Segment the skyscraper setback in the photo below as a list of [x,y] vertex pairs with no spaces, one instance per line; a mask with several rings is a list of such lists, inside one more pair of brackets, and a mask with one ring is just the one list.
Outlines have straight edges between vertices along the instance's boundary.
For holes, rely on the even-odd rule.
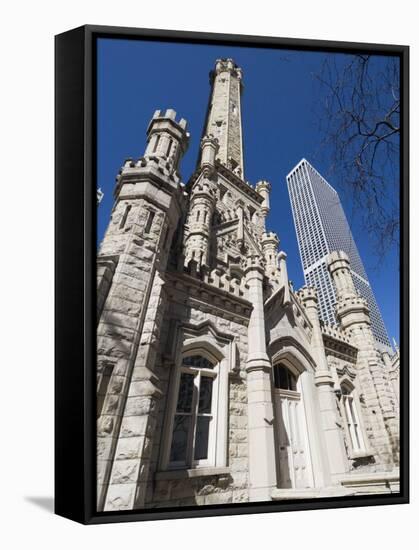
[[332,324],[336,324],[334,309],[336,301],[335,291],[330,274],[327,267],[327,255],[334,250],[343,250],[350,258],[352,278],[356,289],[367,301],[369,306],[373,333],[379,347],[384,350],[391,349],[389,338],[377,303],[362,262],[338,194],[335,190],[306,159],[302,159],[287,176],[287,182],[305,281],[307,285],[317,287],[319,296],[319,307],[320,315],[323,320]]

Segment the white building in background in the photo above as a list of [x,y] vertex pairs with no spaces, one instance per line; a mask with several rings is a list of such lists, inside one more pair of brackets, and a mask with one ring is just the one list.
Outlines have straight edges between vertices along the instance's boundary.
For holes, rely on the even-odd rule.
[[320,323],[316,288],[307,286],[294,292],[288,279],[286,253],[279,249],[279,237],[268,229],[270,183],[261,180],[253,186],[245,179],[241,111],[242,70],[230,59],[218,60],[211,74],[211,93],[197,167],[185,186],[179,174],[179,164],[190,140],[186,119],[178,119],[174,110],[156,111],[149,124],[144,155],[126,160],[117,177],[114,208],[97,257],[97,508],[109,511],[323,497],[398,491],[399,437],[398,398],[399,357],[378,352],[371,330],[368,303],[355,292],[348,255],[338,250],[328,255],[328,267],[335,286],[338,324],[334,327]]
[[306,159],[302,159],[287,176],[287,183],[304,274],[305,284],[318,288],[320,316],[326,322],[336,325],[335,311],[336,295],[332,279],[327,267],[327,255],[334,250],[342,250],[349,256],[352,278],[356,289],[367,301],[369,306],[373,333],[379,347],[383,350],[392,351],[385,325],[357,248],[338,194],[334,189]]

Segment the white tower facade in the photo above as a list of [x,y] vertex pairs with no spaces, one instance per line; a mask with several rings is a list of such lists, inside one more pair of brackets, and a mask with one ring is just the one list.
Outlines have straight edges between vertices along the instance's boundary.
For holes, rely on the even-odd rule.
[[384,350],[391,350],[391,346],[381,313],[366,273],[339,197],[337,192],[306,159],[302,159],[287,176],[287,183],[305,281],[307,285],[314,286],[318,289],[320,315],[323,320],[331,324],[336,324],[334,308],[336,302],[335,289],[327,268],[326,256],[333,250],[344,250],[350,259],[352,278],[356,289],[367,301],[369,306],[373,333],[379,347]]

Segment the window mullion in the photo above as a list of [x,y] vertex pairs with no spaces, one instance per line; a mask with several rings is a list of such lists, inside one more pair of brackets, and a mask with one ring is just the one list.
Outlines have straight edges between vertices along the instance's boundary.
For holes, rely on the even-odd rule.
[[194,383],[194,391],[192,405],[190,436],[190,442],[188,457],[190,466],[193,466],[194,462],[195,444],[195,440],[197,420],[198,409],[199,403],[199,393],[201,372],[200,371],[193,373],[195,374]]

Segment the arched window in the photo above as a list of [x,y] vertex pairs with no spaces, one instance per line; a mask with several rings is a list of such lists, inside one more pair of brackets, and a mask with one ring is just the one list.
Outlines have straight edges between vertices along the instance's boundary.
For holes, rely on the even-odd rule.
[[177,397],[176,404],[174,410],[168,466],[172,468],[191,468],[203,465],[207,466],[214,465],[215,459],[216,416],[217,408],[218,380],[218,365],[216,361],[211,361],[202,355],[188,355],[183,358],[179,371]]
[[346,428],[349,435],[351,445],[353,452],[358,453],[365,450],[365,446],[359,419],[354,392],[354,388],[345,383],[341,385],[341,394],[340,398],[343,416],[346,424]]

